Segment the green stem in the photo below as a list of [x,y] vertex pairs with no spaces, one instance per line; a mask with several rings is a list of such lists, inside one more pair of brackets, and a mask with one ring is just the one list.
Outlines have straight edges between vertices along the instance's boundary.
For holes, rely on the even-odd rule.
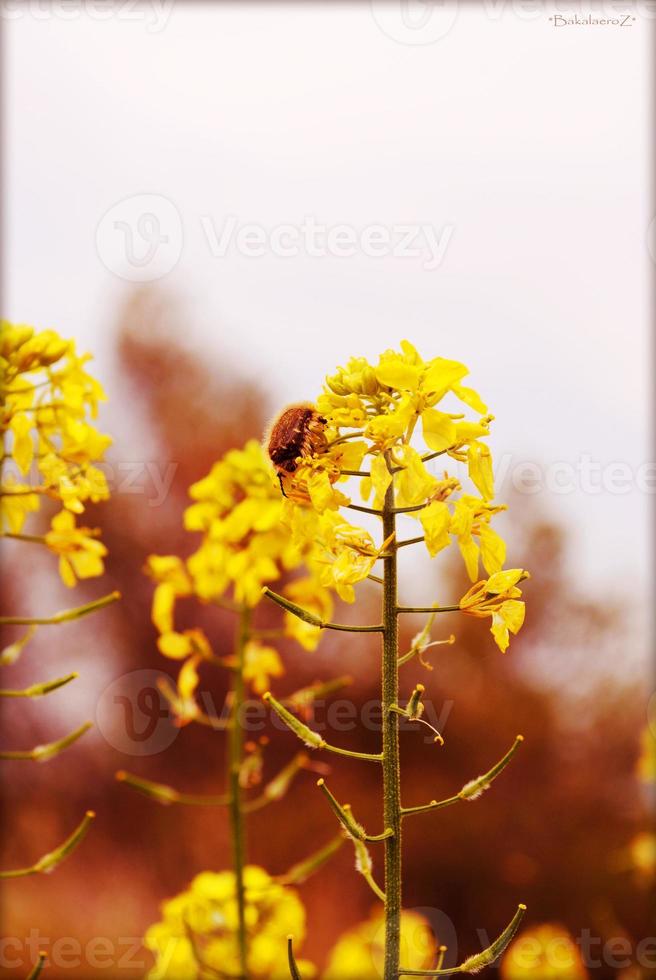
[[450,612],[461,611],[460,605],[450,605],[441,607],[433,606],[423,606],[411,607],[399,606],[396,611],[400,614],[429,613]]
[[58,612],[49,617],[0,616],[0,625],[56,625],[76,619],[103,608],[121,598],[120,592],[115,591],[107,595],[78,607]]
[[395,542],[396,525],[393,481],[386,491],[383,510],[383,538],[392,540],[384,561],[383,611],[382,701],[383,737],[383,788],[384,804],[383,825],[394,833],[384,841],[385,857],[385,935],[384,980],[394,980],[398,977],[400,948],[400,928],[402,901],[401,860],[401,811],[400,788],[399,731],[398,715],[391,708],[398,703],[398,663],[399,655],[397,605],[397,546]]
[[233,863],[235,876],[238,917],[237,941],[240,966],[239,980],[247,980],[247,943],[245,913],[245,896],[244,881],[245,847],[244,812],[242,789],[240,783],[240,773],[243,760],[243,731],[241,713],[244,700],[244,679],[243,675],[245,651],[249,638],[250,610],[245,607],[241,609],[235,653],[236,667],[233,677],[233,722],[229,729],[228,742],[227,775]]

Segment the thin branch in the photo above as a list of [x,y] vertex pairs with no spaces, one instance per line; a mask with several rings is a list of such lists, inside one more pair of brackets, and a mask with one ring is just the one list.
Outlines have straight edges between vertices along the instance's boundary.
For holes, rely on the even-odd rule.
[[55,757],[83,736],[92,726],[92,722],[86,722],[72,732],[57,741],[37,746],[28,750],[6,751],[0,751],[0,760],[25,760],[43,762]]
[[44,544],[46,540],[45,536],[8,532],[3,532],[0,537],[19,541]]
[[364,435],[364,430],[359,430],[351,433],[340,436],[338,438],[327,444],[327,448],[334,446],[353,438],[357,438]]
[[315,732],[293,715],[279,702],[272,696],[270,692],[266,692],[263,696],[263,700],[268,703],[289,729],[302,741],[311,748],[324,750],[347,757],[369,761],[382,762],[382,754],[372,754],[353,751],[328,744],[319,734]]
[[293,946],[293,936],[289,935],[287,938],[288,962],[290,972],[291,980],[302,980],[294,957]]
[[353,683],[353,678],[349,675],[344,675],[324,682],[317,682],[300,689],[285,697],[283,701],[284,705],[302,713],[312,704],[319,699],[326,697]]
[[318,870],[343,846],[345,838],[340,834],[314,853],[291,867],[287,872],[274,878],[278,884],[293,885],[302,884],[313,874]]
[[244,813],[250,813],[255,812],[272,803],[277,802],[283,798],[296,775],[302,770],[309,767],[309,756],[304,752],[300,752],[275,776],[267,783],[260,795],[244,803]]
[[356,821],[352,814],[351,806],[348,804],[341,805],[336,799],[325,784],[325,780],[322,778],[317,781],[317,785],[322,791],[326,797],[331,808],[350,837],[363,842],[379,842],[385,840],[393,835],[393,831],[389,828],[379,835],[371,835],[367,834],[363,826]]
[[32,865],[26,868],[6,871],[0,871],[0,879],[4,879],[29,876],[35,874],[51,872],[68,856],[77,848],[86,835],[95,816],[94,811],[87,811],[82,821],[69,837],[58,847],[44,855]]
[[398,614],[431,613],[450,612],[461,611],[460,605],[451,605],[440,607],[432,606],[420,606],[414,607],[398,606],[396,610]]
[[449,450],[442,450],[440,451],[436,451],[426,454],[422,455],[421,460],[422,462],[426,462],[445,454]]
[[356,856],[356,870],[362,875],[374,894],[380,901],[385,902],[385,893],[378,885],[373,876],[373,868],[371,858],[364,842],[351,838],[354,848]]
[[42,970],[44,965],[47,958],[47,954],[43,951],[38,952],[38,958],[33,968],[29,974],[26,980],[37,980]]
[[49,617],[34,617],[4,616],[0,617],[0,625],[56,625],[78,619],[107,606],[121,598],[120,592],[115,591],[105,596],[78,607],[60,611]]
[[421,535],[413,538],[407,539],[397,542],[396,549],[408,546],[423,542],[425,541],[425,536]]
[[401,812],[403,816],[426,812],[439,809],[461,801],[474,800],[481,796],[490,786],[492,782],[506,767],[510,762],[524,740],[523,735],[518,735],[510,749],[506,753],[488,772],[469,782],[455,795],[442,801],[432,801],[428,804],[412,807],[402,808]]
[[322,620],[312,612],[301,607],[282,596],[274,592],[265,586],[262,591],[265,596],[273,601],[288,612],[294,615],[301,620],[320,629],[327,629],[350,632],[383,632],[383,625],[360,626],[327,622]]
[[359,512],[377,516],[382,517],[382,511],[378,509],[372,508],[366,506],[353,504],[346,504],[345,508],[354,510]]
[[18,698],[16,697],[37,698],[46,695],[62,687],[78,677],[78,673],[74,672],[63,677],[55,679],[51,681],[34,684],[24,689],[0,689],[0,697]]
[[454,634],[450,634],[448,638],[444,640],[436,640],[429,642],[424,645],[413,645],[410,650],[406,654],[399,658],[398,663],[399,667],[408,662],[416,656],[419,656],[421,665],[432,671],[433,667],[422,659],[424,652],[431,648],[442,645],[453,645],[456,639]]
[[493,964],[508,946],[516,933],[526,910],[526,906],[520,903],[513,918],[496,940],[488,947],[481,952],[470,957],[456,967],[446,969],[426,970],[408,969],[400,967],[398,976],[416,976],[433,977],[448,976],[460,973],[476,973],[485,967]]
[[121,770],[115,773],[116,780],[123,783],[164,805],[177,804],[192,806],[200,806],[221,807],[229,805],[231,799],[227,794],[206,795],[183,793],[168,785],[154,782],[147,780],[125,771]]

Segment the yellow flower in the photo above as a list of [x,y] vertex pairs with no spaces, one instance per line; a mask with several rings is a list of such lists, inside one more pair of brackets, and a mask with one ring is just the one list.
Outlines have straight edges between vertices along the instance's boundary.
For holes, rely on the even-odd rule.
[[656,739],[655,730],[651,726],[656,724],[653,719],[650,724],[644,728],[641,734],[641,753],[638,760],[637,767],[638,778],[645,783],[656,783]]
[[147,559],[144,571],[157,583],[154,594],[151,614],[153,623],[161,634],[174,633],[173,615],[176,599],[192,594],[192,586],[190,578],[181,559],[174,555],[163,556],[151,555]]
[[[318,524],[285,516],[295,544],[319,539],[326,551],[325,560],[332,568],[321,576],[322,583],[335,587],[342,598],[353,602],[353,585],[367,577],[380,551],[370,537],[355,544],[329,532],[342,523],[338,512],[352,501],[335,486],[351,473],[362,477],[361,494],[376,512],[382,509],[388,489],[393,482],[395,508],[409,511],[422,523],[427,549],[432,557],[456,540],[472,583],[478,581],[480,561],[489,576],[502,569],[506,559],[506,543],[490,525],[492,516],[506,508],[493,504],[494,484],[492,457],[486,442],[492,417],[477,392],[461,383],[469,370],[460,362],[440,357],[424,360],[410,342],[403,340],[399,350],[385,350],[374,365],[363,358],[354,358],[326,379],[323,392],[315,403],[327,423],[327,448],[301,463],[291,496],[297,510],[310,509],[322,517]],[[462,489],[458,480],[446,473],[440,480],[428,469],[427,462],[440,453],[467,464],[469,478],[481,497],[465,493],[454,501],[446,499]],[[441,404],[449,396],[480,415],[471,420]],[[353,439],[355,447],[349,459],[344,447]],[[423,437],[423,449],[413,444],[419,430]],[[347,532],[350,537],[367,533],[358,529]],[[338,448],[344,457],[337,459]]]
[[11,533],[20,533],[28,514],[38,511],[40,506],[40,500],[37,494],[26,493],[9,482],[3,486],[0,501],[0,515],[2,522],[2,529],[6,528]]
[[[352,928],[340,938],[331,953],[322,980],[380,980],[383,973],[384,947],[384,925],[382,913],[377,912],[368,920]],[[401,961],[406,968],[419,970],[432,968],[436,953],[436,941],[428,922],[415,912],[403,912],[401,920]]]
[[195,700],[195,693],[199,683],[198,666],[202,656],[196,655],[188,658],[182,666],[179,672],[176,687],[172,687],[166,680],[158,681],[158,687],[171,706],[175,719],[175,726],[183,727],[196,719],[200,714],[200,710]]
[[[284,594],[296,604],[313,613],[324,621],[329,621],[332,615],[333,607],[332,595],[328,588],[322,586],[315,577],[305,577],[293,581],[284,589]],[[305,622],[290,613],[285,613],[285,634],[293,638],[305,649],[309,651],[315,650],[322,634],[320,628]]]
[[521,569],[512,569],[495,573],[487,580],[480,581],[473,586],[460,601],[460,608],[465,613],[479,618],[492,617],[491,631],[500,650],[504,653],[509,645],[509,633],[517,634],[524,622],[525,604],[519,599],[523,592],[516,586],[519,582],[529,577],[528,573]]
[[[479,556],[488,574],[493,574],[502,568],[506,555],[505,541],[488,525],[492,516],[506,508],[502,506],[492,506],[474,497],[465,494],[457,500],[454,506],[449,531],[455,535],[471,582],[475,582],[478,578]],[[476,543],[473,537],[477,537],[480,544]]]
[[203,535],[200,547],[187,561],[186,570],[192,582],[192,590],[201,600],[210,601],[218,599],[232,586],[236,602],[254,606],[261,600],[262,586],[279,578],[283,571],[297,566],[303,557],[281,525],[285,505],[274,472],[259,443],[251,439],[242,450],[231,450],[213,466],[209,474],[190,488],[190,495],[195,502],[185,511],[185,526],[187,530],[200,531]]
[[643,832],[634,836],[631,841],[629,848],[632,867],[642,876],[646,879],[653,879],[656,875],[656,835],[648,832]]
[[159,651],[168,658],[180,660],[193,655],[203,659],[211,659],[212,653],[210,643],[202,630],[195,628],[181,632],[173,631],[162,633],[159,637],[157,643]]
[[467,454],[469,476],[485,501],[494,498],[494,483],[491,454],[488,446],[476,440],[470,442]]
[[279,677],[283,675],[283,666],[278,652],[272,647],[252,640],[247,645],[245,650],[243,676],[246,683],[250,683],[255,693],[262,694],[270,688],[270,677]]
[[51,529],[45,536],[45,542],[50,551],[59,556],[59,569],[62,580],[69,587],[74,587],[78,579],[85,579],[101,575],[104,571],[103,557],[108,553],[106,547],[98,540],[99,530],[82,527],[76,527],[74,514],[64,510],[51,519]]
[[[324,392],[317,401],[317,409],[336,427],[364,428],[365,436],[379,450],[389,449],[405,437],[408,441],[416,422],[421,419],[425,444],[435,452],[450,451],[470,438],[456,423],[460,416],[435,409],[436,405],[450,392],[467,405],[484,415],[487,409],[476,392],[461,385],[460,381],[468,372],[467,368],[458,362],[438,357],[425,362],[408,341],[401,341],[401,351],[389,350],[380,355],[378,366],[369,365],[364,358],[352,358],[346,368],[338,368],[337,373],[327,378]],[[476,430],[478,434],[487,434],[484,424]]]
[[581,953],[570,933],[563,927],[557,924],[545,923],[523,932],[515,939],[502,960],[500,973],[503,980],[564,980],[584,980],[589,977],[582,960]]
[[[261,600],[263,587],[305,564],[309,574],[288,587],[289,595],[302,592],[309,605],[318,611],[332,610],[329,592],[319,580],[320,570],[316,560],[319,546],[313,541],[319,518],[314,510],[294,507],[294,521],[290,522],[290,502],[282,498],[276,476],[259,443],[252,440],[239,450],[231,450],[213,465],[208,475],[191,486],[190,495],[194,502],[185,510],[185,529],[201,533],[200,547],[185,561],[174,555],[150,555],[144,569],[156,584],[152,606],[152,620],[159,632],[158,647],[163,656],[180,660],[197,655],[205,659],[213,658],[209,642],[201,630],[176,631],[174,622],[176,602],[193,595],[203,603],[221,603],[227,591],[238,606],[255,607]],[[265,693],[271,677],[282,675],[282,663],[273,647],[252,643],[247,648],[244,675],[257,693]],[[315,627],[287,617],[286,632],[310,651],[318,643],[320,631]],[[304,522],[310,517],[312,529]]]
[[42,495],[56,499],[70,512],[83,513],[85,502],[106,499],[109,493],[105,477],[94,464],[101,460],[111,440],[87,421],[96,415],[98,402],[105,398],[102,386],[84,369],[89,356],[77,356],[73,342],[64,340],[53,331],[36,331],[30,327],[3,322],[0,349],[0,366],[3,378],[3,404],[1,414],[6,475],[2,484],[2,524],[13,533],[19,533],[28,512],[38,510]]
[[[194,878],[189,889],[161,905],[162,920],[149,928],[144,943],[156,954],[156,964],[147,976],[152,980],[199,980],[210,972],[233,977],[239,975],[239,963],[237,933],[238,913],[234,873],[227,871],[219,873],[203,872]],[[286,936],[294,934],[296,949],[300,948],[305,935],[305,910],[295,891],[274,881],[265,870],[249,864],[244,871],[248,957],[248,975],[251,980],[285,980],[289,975],[287,963]],[[301,960],[298,964],[304,975],[310,977],[313,971],[311,965]]]
[[321,516],[319,523],[318,540],[325,551],[325,556],[317,559],[323,569],[320,574],[322,584],[335,590],[344,601],[351,603],[356,599],[353,585],[367,578],[388,542],[383,542],[381,546],[377,547],[371,535],[362,528],[352,525],[334,512],[328,511]]

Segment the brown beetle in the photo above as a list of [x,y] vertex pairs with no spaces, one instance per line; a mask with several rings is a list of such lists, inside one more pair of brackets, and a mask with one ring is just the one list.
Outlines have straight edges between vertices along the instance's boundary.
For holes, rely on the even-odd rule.
[[308,458],[325,450],[327,446],[325,431],[327,420],[318,413],[311,403],[298,403],[288,407],[272,422],[267,441],[267,450],[278,476],[282,493],[286,496],[283,480],[295,472],[298,465],[297,460],[304,457]]

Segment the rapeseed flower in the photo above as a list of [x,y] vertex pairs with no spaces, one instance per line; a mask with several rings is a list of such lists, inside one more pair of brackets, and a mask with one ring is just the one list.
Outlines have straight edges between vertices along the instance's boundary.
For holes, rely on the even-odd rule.
[[0,489],[0,529],[7,534],[20,537],[27,516],[38,511],[44,498],[57,501],[64,509],[52,521],[51,530],[43,539],[48,548],[59,556],[60,575],[67,586],[74,586],[78,578],[88,578],[102,574],[105,548],[89,528],[76,528],[74,515],[83,513],[87,502],[97,502],[108,498],[109,491],[105,475],[98,465],[112,440],[98,431],[91,421],[96,418],[99,402],[106,399],[102,386],[87,370],[89,355],[78,356],[73,341],[65,340],[52,330],[37,331],[26,325],[16,325],[2,321],[0,341],[0,366],[3,400],[0,415],[3,437],[3,474]]
[[[152,980],[199,980],[206,975],[239,976],[240,968],[237,934],[238,912],[235,877],[232,871],[204,872],[195,877],[186,891],[163,903],[161,907],[162,919],[147,930],[144,943],[155,953],[156,963],[147,975]],[[244,869],[245,913],[248,942],[247,965],[249,978],[255,980],[285,980],[289,976],[286,948],[286,936],[293,933],[297,949],[305,936],[305,910],[295,890],[277,883],[261,866],[249,865]],[[312,976],[313,970],[309,963],[298,961],[304,976]]]
[[[502,571],[506,560],[506,544],[491,522],[506,506],[494,503],[494,478],[491,452],[486,442],[493,417],[476,391],[462,383],[469,370],[462,363],[440,357],[424,360],[410,342],[402,341],[400,351],[385,350],[374,364],[358,356],[328,377],[315,409],[326,422],[325,445],[311,456],[299,457],[297,470],[289,480],[283,520],[295,548],[310,540],[317,550],[320,582],[347,602],[354,602],[356,585],[372,574],[375,564],[385,552],[386,542],[376,542],[370,532],[344,518],[345,509],[381,511],[389,486],[393,485],[396,511],[406,512],[422,526],[424,544],[431,558],[456,543],[471,582],[478,583],[480,564],[490,577]],[[513,605],[510,598],[494,612],[493,631],[499,647],[507,648],[507,634],[520,628],[524,604]],[[466,466],[473,492],[463,491],[460,479],[446,471],[438,478],[426,465],[434,456],[444,456]],[[354,503],[344,483],[354,475],[361,476],[360,494],[367,507]],[[453,407],[471,409],[479,417],[468,419]],[[447,399],[455,399],[455,406],[446,405]]]

